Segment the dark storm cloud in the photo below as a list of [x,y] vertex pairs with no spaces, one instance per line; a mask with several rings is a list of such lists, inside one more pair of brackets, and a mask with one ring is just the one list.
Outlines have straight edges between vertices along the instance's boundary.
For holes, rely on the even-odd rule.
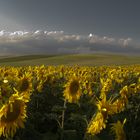
[[101,35],[105,34],[109,36],[122,37],[126,38],[128,36],[135,38],[139,41],[140,31],[139,29],[140,21],[139,15],[140,11],[140,0],[114,0],[116,1],[108,0],[0,0],[0,22],[1,20],[0,27],[1,29],[22,30],[26,29],[29,30],[34,30],[39,29],[43,30],[47,28],[49,30],[63,30],[69,33],[74,34],[87,34],[91,32],[94,32]]
[[[53,53],[89,53],[98,51],[102,51],[124,53],[129,53],[140,54],[140,40],[139,42],[140,32],[139,28],[140,22],[139,14],[140,12],[140,0],[115,0],[117,1],[110,0],[0,0],[0,55],[18,54]],[[49,31],[44,31],[47,29]],[[93,32],[94,34],[90,34]]]

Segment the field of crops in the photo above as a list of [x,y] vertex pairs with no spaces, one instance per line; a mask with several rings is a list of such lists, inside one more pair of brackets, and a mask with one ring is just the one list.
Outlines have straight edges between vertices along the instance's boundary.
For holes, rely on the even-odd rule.
[[0,139],[3,140],[137,140],[140,136],[140,65],[118,66],[96,66],[92,67],[84,66],[66,66],[62,65],[56,66],[43,66],[14,67],[6,66],[0,67]]

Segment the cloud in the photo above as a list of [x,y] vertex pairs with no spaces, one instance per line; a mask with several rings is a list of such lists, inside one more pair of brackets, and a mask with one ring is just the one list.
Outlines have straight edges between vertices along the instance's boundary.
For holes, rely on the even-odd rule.
[[1,32],[0,30],[0,55],[19,54],[19,55],[24,54],[40,54],[47,53],[51,54],[64,53],[89,53],[97,51],[108,52],[129,53],[139,53],[140,55],[140,48],[133,45],[134,40],[131,38],[123,38],[117,39],[112,37],[104,36],[99,36],[95,34],[90,33],[89,35],[83,35],[67,34],[63,31],[45,31],[41,30],[31,31],[18,31],[10,32],[2,30]]
[[129,38],[125,39],[119,39],[119,41],[118,41],[120,45],[124,46],[125,47],[129,46],[132,40],[132,38]]
[[93,43],[94,45],[94,43],[105,44],[111,44],[115,43],[115,40],[116,39],[112,38],[105,36],[101,37],[97,35],[92,34],[90,33],[88,37],[89,37],[89,43]]

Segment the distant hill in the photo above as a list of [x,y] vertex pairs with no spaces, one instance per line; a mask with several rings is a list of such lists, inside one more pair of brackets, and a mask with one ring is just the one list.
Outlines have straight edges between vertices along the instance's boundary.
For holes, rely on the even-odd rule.
[[69,55],[27,55],[23,56],[7,57],[6,58],[0,57],[0,66],[27,66],[32,65],[30,66],[39,65],[64,65],[79,65],[92,66],[109,65],[125,65],[140,64],[140,56],[132,56],[124,55],[106,54],[71,54]]

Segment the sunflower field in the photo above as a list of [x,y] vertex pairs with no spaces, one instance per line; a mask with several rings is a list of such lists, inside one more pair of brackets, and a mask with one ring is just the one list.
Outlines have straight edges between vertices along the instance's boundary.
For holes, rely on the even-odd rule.
[[140,65],[118,66],[101,66],[97,67],[77,66],[47,66],[41,65],[43,66],[13,67],[0,67],[0,140],[73,140],[137,140],[140,136]]

